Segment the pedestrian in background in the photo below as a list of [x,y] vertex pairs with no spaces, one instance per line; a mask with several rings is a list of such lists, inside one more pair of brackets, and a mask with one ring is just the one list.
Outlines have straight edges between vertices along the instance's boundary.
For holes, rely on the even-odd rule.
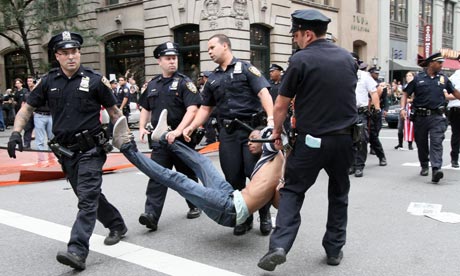
[[352,128],[358,121],[355,93],[358,66],[348,51],[326,40],[327,26],[331,20],[316,10],[297,10],[292,15],[292,33],[294,42],[302,49],[294,54],[286,71],[276,100],[274,113],[275,125],[272,136],[279,148],[281,141],[282,127],[290,102],[295,96],[296,127],[298,134],[291,154],[287,157],[285,171],[285,184],[280,190],[280,199],[275,229],[270,238],[269,251],[260,259],[258,266],[264,270],[273,271],[277,265],[284,263],[297,235],[301,220],[300,213],[307,190],[315,183],[319,173],[323,168],[329,177],[328,190],[329,203],[326,230],[322,243],[327,255],[327,264],[332,265],[339,265],[343,256],[342,248],[346,240],[348,196],[350,185],[348,172],[353,160],[353,149]]
[[[408,148],[409,150],[413,150],[413,142],[414,138],[413,123],[411,120],[406,120],[400,116],[398,118],[398,144],[393,148],[398,149],[403,148],[403,141],[407,141],[408,143]],[[406,77],[405,78],[406,82],[404,88],[413,80],[415,76],[415,72],[410,71],[406,73]],[[411,114],[410,113],[412,102],[412,98],[408,97],[406,102],[407,102],[405,107],[406,109],[407,114]]]
[[[448,105],[448,117],[451,127],[452,134],[451,135],[451,150],[450,154],[451,158],[451,166],[454,168],[459,168],[458,157],[459,159],[460,137],[460,101],[451,95],[447,94],[446,97],[449,100]],[[455,71],[455,73],[449,78],[452,83],[458,91],[460,88],[460,69]],[[457,59],[460,63],[460,54]]]
[[101,190],[102,178],[102,168],[107,158],[105,145],[108,139],[104,134],[99,118],[101,105],[106,108],[112,122],[116,122],[123,115],[116,105],[116,100],[110,90],[109,81],[99,73],[89,68],[81,66],[80,61],[81,56],[80,49],[84,39],[79,34],[65,31],[52,37],[48,43],[48,51],[53,53],[60,67],[53,69],[39,81],[25,104],[16,116],[13,130],[8,143],[8,153],[11,158],[16,158],[15,148],[16,144],[21,152],[23,147],[21,133],[33,112],[38,108],[48,103],[53,120],[53,132],[55,136],[50,145],[62,165],[62,169],[78,199],[78,212],[70,234],[70,239],[67,245],[67,250],[58,252],[56,257],[58,262],[83,271],[86,267],[86,259],[89,252],[89,241],[95,227],[96,219],[111,231],[104,241],[105,245],[112,245],[118,243],[127,232],[127,228],[119,212],[112,204],[108,202]]
[[414,95],[411,115],[410,119],[414,122],[414,133],[415,141],[417,145],[418,157],[421,167],[420,175],[425,176],[429,175],[429,164],[431,161],[432,173],[432,182],[437,183],[443,178],[442,163],[443,146],[442,143],[445,137],[445,132],[447,128],[447,120],[444,114],[445,110],[444,106],[445,102],[445,97],[444,90],[458,99],[460,99],[460,92],[455,88],[450,80],[441,72],[444,59],[440,53],[435,53],[422,62],[421,66],[425,67],[423,72],[421,72],[415,76],[414,80],[410,82],[404,90],[401,102],[401,115],[404,119],[408,119],[408,115],[405,109],[408,97]]
[[379,103],[380,107],[383,112],[377,112],[375,105],[371,105],[370,109],[371,115],[369,122],[370,123],[369,130],[369,138],[370,150],[371,154],[375,154],[379,159],[379,166],[386,166],[387,162],[383,148],[383,147],[379,139],[379,134],[382,127],[382,119],[386,114],[388,110],[387,89],[385,83],[379,80],[379,69],[375,66],[369,69],[368,71],[373,79],[377,82],[377,94],[379,99]]
[[[258,159],[248,151],[248,135],[253,128],[265,123],[261,115],[264,109],[267,116],[268,124],[273,125],[273,102],[268,90],[269,84],[256,67],[233,56],[230,39],[225,34],[215,34],[208,39],[208,53],[210,57],[218,66],[209,77],[202,92],[203,102],[194,120],[183,132],[184,136],[188,140],[193,131],[205,123],[216,107],[219,117],[219,160],[226,179],[235,190],[242,190],[246,184],[246,180],[250,176]],[[270,204],[268,204],[259,210],[261,234],[268,235],[272,229],[270,210]],[[252,215],[242,224],[236,225],[234,229],[234,235],[243,235],[253,227],[253,217]]]

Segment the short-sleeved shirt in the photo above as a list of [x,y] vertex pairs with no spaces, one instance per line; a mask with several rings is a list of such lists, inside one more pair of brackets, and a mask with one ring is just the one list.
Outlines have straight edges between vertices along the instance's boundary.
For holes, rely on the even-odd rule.
[[272,98],[273,102],[275,102],[276,98],[278,95],[279,87],[281,84],[281,82],[275,83],[274,81],[270,81],[270,84],[271,86],[269,91]]
[[130,94],[130,90],[127,85],[124,85],[120,87],[116,90],[115,96],[117,100],[117,106],[120,107],[122,103],[125,98],[128,98],[128,102],[129,104]]
[[[449,78],[453,85],[455,89],[459,90],[460,88],[460,70],[456,70],[454,74]],[[448,103],[448,107],[460,107],[460,100],[456,99],[454,100],[450,100]]]
[[219,110],[220,118],[225,119],[235,119],[233,118],[246,119],[250,118],[253,114],[259,112],[262,108],[258,94],[261,89],[270,87],[269,83],[262,75],[257,68],[251,65],[250,63],[234,58],[224,71],[220,66],[215,69],[209,77],[202,92],[203,100],[203,105],[208,106],[216,106]]
[[356,96],[357,108],[361,107],[368,106],[370,93],[375,93],[377,90],[377,83],[372,77],[369,72],[368,72],[360,70],[357,72],[358,80],[356,88]]
[[311,43],[304,49],[298,51],[291,57],[290,64],[284,75],[279,91],[279,95],[291,98],[295,97],[296,128],[300,134],[310,134],[314,136],[318,136],[343,129],[352,125],[357,122],[358,118],[356,104],[355,90],[357,81],[357,73],[358,68],[356,63],[348,51],[324,39],[320,39]]
[[421,108],[436,109],[440,107],[445,103],[444,89],[450,94],[455,90],[452,83],[444,74],[440,72],[435,75],[437,76],[431,77],[424,71],[416,75],[412,81],[408,84],[404,90],[410,97],[413,93],[415,96],[412,105],[416,108]]
[[110,88],[109,81],[99,73],[89,68],[81,66],[77,71],[70,79],[65,75],[60,68],[54,69],[41,79],[28,98],[27,103],[33,107],[37,108],[43,106],[47,103],[51,112],[53,123],[53,131],[56,141],[62,145],[67,145],[76,143],[75,134],[85,130],[95,134],[101,129],[100,114],[101,105],[107,108],[116,105],[116,100]]
[[181,122],[189,106],[201,104],[201,98],[196,87],[191,80],[191,79],[181,73],[175,72],[172,77],[166,78],[161,75],[154,77],[148,84],[146,89],[139,100],[139,104],[148,111],[152,112],[151,117],[151,123],[153,127],[156,127],[161,112],[164,108],[168,110],[168,117],[167,119],[168,125],[175,129]]

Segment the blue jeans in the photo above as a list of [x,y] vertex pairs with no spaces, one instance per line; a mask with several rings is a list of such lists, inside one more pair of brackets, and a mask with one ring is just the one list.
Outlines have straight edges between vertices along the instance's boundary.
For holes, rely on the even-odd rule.
[[183,174],[163,167],[146,156],[138,150],[134,141],[123,144],[120,150],[131,163],[150,178],[176,191],[203,211],[209,217],[220,225],[231,227],[235,227],[236,215],[233,199],[233,188],[215,168],[209,159],[179,141],[169,144],[163,139],[160,143],[166,147],[180,158],[188,167],[192,169],[203,184],[203,186],[198,184]]
[[6,127],[4,120],[3,113],[3,109],[1,104],[0,106],[0,129],[5,129]]

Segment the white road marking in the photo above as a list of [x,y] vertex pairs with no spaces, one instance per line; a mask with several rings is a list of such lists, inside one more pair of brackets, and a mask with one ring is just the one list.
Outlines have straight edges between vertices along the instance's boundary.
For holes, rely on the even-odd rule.
[[[128,262],[172,276],[197,276],[208,275],[231,276],[240,276],[242,275],[193,261],[187,259],[122,241],[115,245],[111,246],[106,246],[103,244],[104,236],[93,234],[90,240],[90,250],[99,253]],[[0,223],[6,225],[45,237],[66,243],[69,239],[71,228],[66,226],[47,221],[0,209]]]

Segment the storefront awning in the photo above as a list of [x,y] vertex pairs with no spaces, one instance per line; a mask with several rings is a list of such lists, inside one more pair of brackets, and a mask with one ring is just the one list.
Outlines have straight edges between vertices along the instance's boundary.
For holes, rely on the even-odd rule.
[[453,70],[451,71],[459,70],[460,68],[460,62],[456,60],[450,59],[446,59],[444,60],[442,68],[445,70]]
[[395,59],[397,60],[390,60],[390,70],[399,71],[397,70],[414,71],[418,71],[422,70],[422,68],[414,63],[409,61],[400,59]]

